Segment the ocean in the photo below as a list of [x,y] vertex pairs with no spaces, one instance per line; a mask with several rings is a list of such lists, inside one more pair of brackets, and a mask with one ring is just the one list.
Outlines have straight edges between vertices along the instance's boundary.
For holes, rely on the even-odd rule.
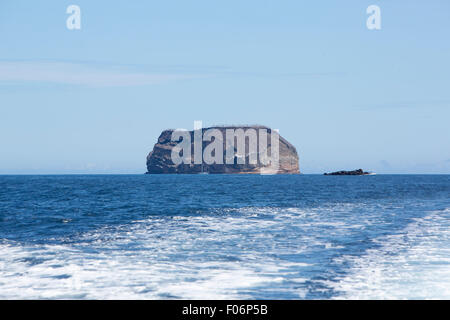
[[57,175],[53,176],[0,176],[0,299],[450,299],[450,175],[386,175],[364,176],[276,175]]

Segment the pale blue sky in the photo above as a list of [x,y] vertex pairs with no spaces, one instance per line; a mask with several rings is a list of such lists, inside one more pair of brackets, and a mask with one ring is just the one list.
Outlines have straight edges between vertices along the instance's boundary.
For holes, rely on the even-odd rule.
[[[145,160],[162,130],[168,128],[192,129],[194,120],[202,120],[205,126],[216,124],[262,124],[279,129],[281,134],[296,146],[300,156],[300,169],[306,173],[320,173],[331,170],[363,168],[381,173],[450,173],[450,2],[446,0],[416,1],[397,0],[297,1],[209,1],[84,1],[33,1],[1,0],[0,8],[0,174],[31,173],[142,173],[146,171]],[[370,32],[366,27],[366,8],[373,3],[381,7],[382,30]],[[72,4],[80,5],[82,14],[82,30],[69,31],[66,27],[66,8]]]

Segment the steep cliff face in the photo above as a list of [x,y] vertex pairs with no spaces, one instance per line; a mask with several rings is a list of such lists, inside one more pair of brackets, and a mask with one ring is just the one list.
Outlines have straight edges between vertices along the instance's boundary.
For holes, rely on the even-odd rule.
[[[173,141],[172,136],[175,130],[167,130],[163,131],[153,149],[147,157],[147,169],[149,174],[172,173],[184,173],[188,174],[203,173],[252,174],[268,173],[277,174],[299,174],[299,158],[295,147],[279,135],[274,132],[274,139],[278,138],[278,148],[279,160],[275,166],[271,163],[265,162],[260,153],[261,147],[261,143],[266,146],[266,153],[270,158],[272,155],[272,150],[276,150],[276,144],[272,138],[272,129],[262,126],[225,126],[205,128],[197,131],[197,136],[201,132],[200,137],[204,137],[206,132],[211,129],[216,129],[216,134],[221,133],[223,138],[214,137],[208,141],[196,140],[193,131],[186,132],[188,143],[190,139],[190,151],[191,155],[188,160],[178,164],[174,163],[173,158],[173,153],[174,147],[178,155],[180,139]],[[214,142],[219,143],[223,146],[210,154],[217,155],[214,153],[223,151],[223,155],[218,156],[223,160],[209,164],[203,159],[200,163],[194,159],[194,155],[199,148],[194,147],[195,143],[201,146],[201,153],[209,145]],[[226,136],[233,130],[248,133],[257,132],[252,137],[257,139],[252,141],[248,134],[242,141],[245,145],[245,152],[239,151],[238,147],[239,143],[238,138],[233,136],[231,140]],[[232,164],[226,157],[227,148],[233,156]],[[255,144],[258,148],[257,151],[259,155],[255,155]],[[266,135],[260,135],[261,131],[266,132]],[[179,154],[184,156],[184,151]],[[230,140],[232,144],[230,149]]]

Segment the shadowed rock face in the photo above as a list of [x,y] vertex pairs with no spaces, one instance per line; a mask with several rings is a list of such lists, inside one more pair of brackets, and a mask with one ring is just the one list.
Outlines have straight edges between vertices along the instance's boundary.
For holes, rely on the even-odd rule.
[[[245,164],[238,164],[236,157],[233,164],[225,164],[225,157],[222,164],[205,164],[194,164],[194,132],[190,130],[191,142],[191,162],[187,164],[186,163],[176,164],[172,161],[172,150],[180,141],[171,141],[174,130],[165,130],[161,134],[153,149],[147,157],[147,169],[149,174],[176,173],[182,173],[189,174],[202,173],[251,174],[269,173],[282,174],[299,174],[299,158],[295,147],[283,138],[279,136],[279,165],[276,171],[270,171],[270,166],[262,164],[259,157],[256,164],[251,164],[249,160],[249,139],[245,139]],[[267,152],[270,157],[272,148],[271,141],[272,129],[262,126],[226,126],[218,127],[203,128],[203,134],[206,130],[213,129],[219,129],[223,136],[223,149],[225,155],[226,145],[226,129],[241,129],[246,130],[252,127],[257,132],[261,129],[266,129],[267,133]],[[212,142],[207,141],[203,141],[203,150]],[[234,145],[234,152],[236,152],[237,140]],[[259,134],[257,138],[259,144]]]

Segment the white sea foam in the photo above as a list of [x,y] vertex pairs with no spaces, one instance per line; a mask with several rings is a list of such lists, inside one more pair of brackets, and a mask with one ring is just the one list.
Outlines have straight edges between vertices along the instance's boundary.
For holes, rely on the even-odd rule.
[[[222,210],[199,216],[153,217],[114,227],[109,226],[77,236],[77,243],[62,241],[58,244],[35,245],[10,242],[0,244],[0,299],[37,299],[162,299],[247,299],[277,292],[292,298],[306,298],[313,283],[325,286],[315,290],[333,290],[342,294],[338,298],[450,298],[450,244],[449,209],[432,212],[426,217],[414,220],[402,232],[375,239],[381,247],[369,250],[362,256],[341,256],[335,259],[336,265],[346,265],[350,260],[352,267],[345,278],[312,280],[310,271],[321,267],[302,260],[297,255],[312,250],[342,250],[344,246],[331,240],[377,224],[374,211],[381,208],[366,207],[362,204],[338,204],[309,209],[268,207],[260,208],[252,207]],[[360,210],[365,214],[352,214],[353,210]],[[283,255],[296,257],[283,259]]]
[[[271,251],[261,252],[245,249],[255,245],[255,241],[264,238],[264,230],[274,228],[283,228],[282,224],[267,220],[247,219],[251,214],[250,209],[243,215],[231,214],[224,216],[153,218],[114,228],[108,227],[84,234],[77,245],[22,245],[12,242],[0,245],[0,299],[7,299],[144,299],[174,298],[197,299],[238,299],[252,298],[247,291],[259,287],[271,286],[275,283],[281,283],[286,275],[290,275],[296,283],[301,284],[306,280],[297,276],[291,269],[308,267],[304,262],[294,263],[268,257]],[[233,257],[233,250],[222,250],[215,243],[219,237],[221,241],[232,241],[242,253],[237,257]],[[253,230],[254,234],[247,240],[241,238],[241,233]],[[273,213],[272,209],[262,212],[266,214]],[[304,296],[304,292],[299,289],[299,296]],[[283,249],[273,249],[280,253]],[[300,245],[296,250],[303,250]]]
[[424,218],[416,219],[398,234],[383,237],[377,240],[381,248],[369,250],[366,255],[354,259],[348,258],[352,261],[353,267],[346,277],[332,284],[343,294],[338,298],[353,299],[450,299],[450,222],[449,209],[432,212]]

